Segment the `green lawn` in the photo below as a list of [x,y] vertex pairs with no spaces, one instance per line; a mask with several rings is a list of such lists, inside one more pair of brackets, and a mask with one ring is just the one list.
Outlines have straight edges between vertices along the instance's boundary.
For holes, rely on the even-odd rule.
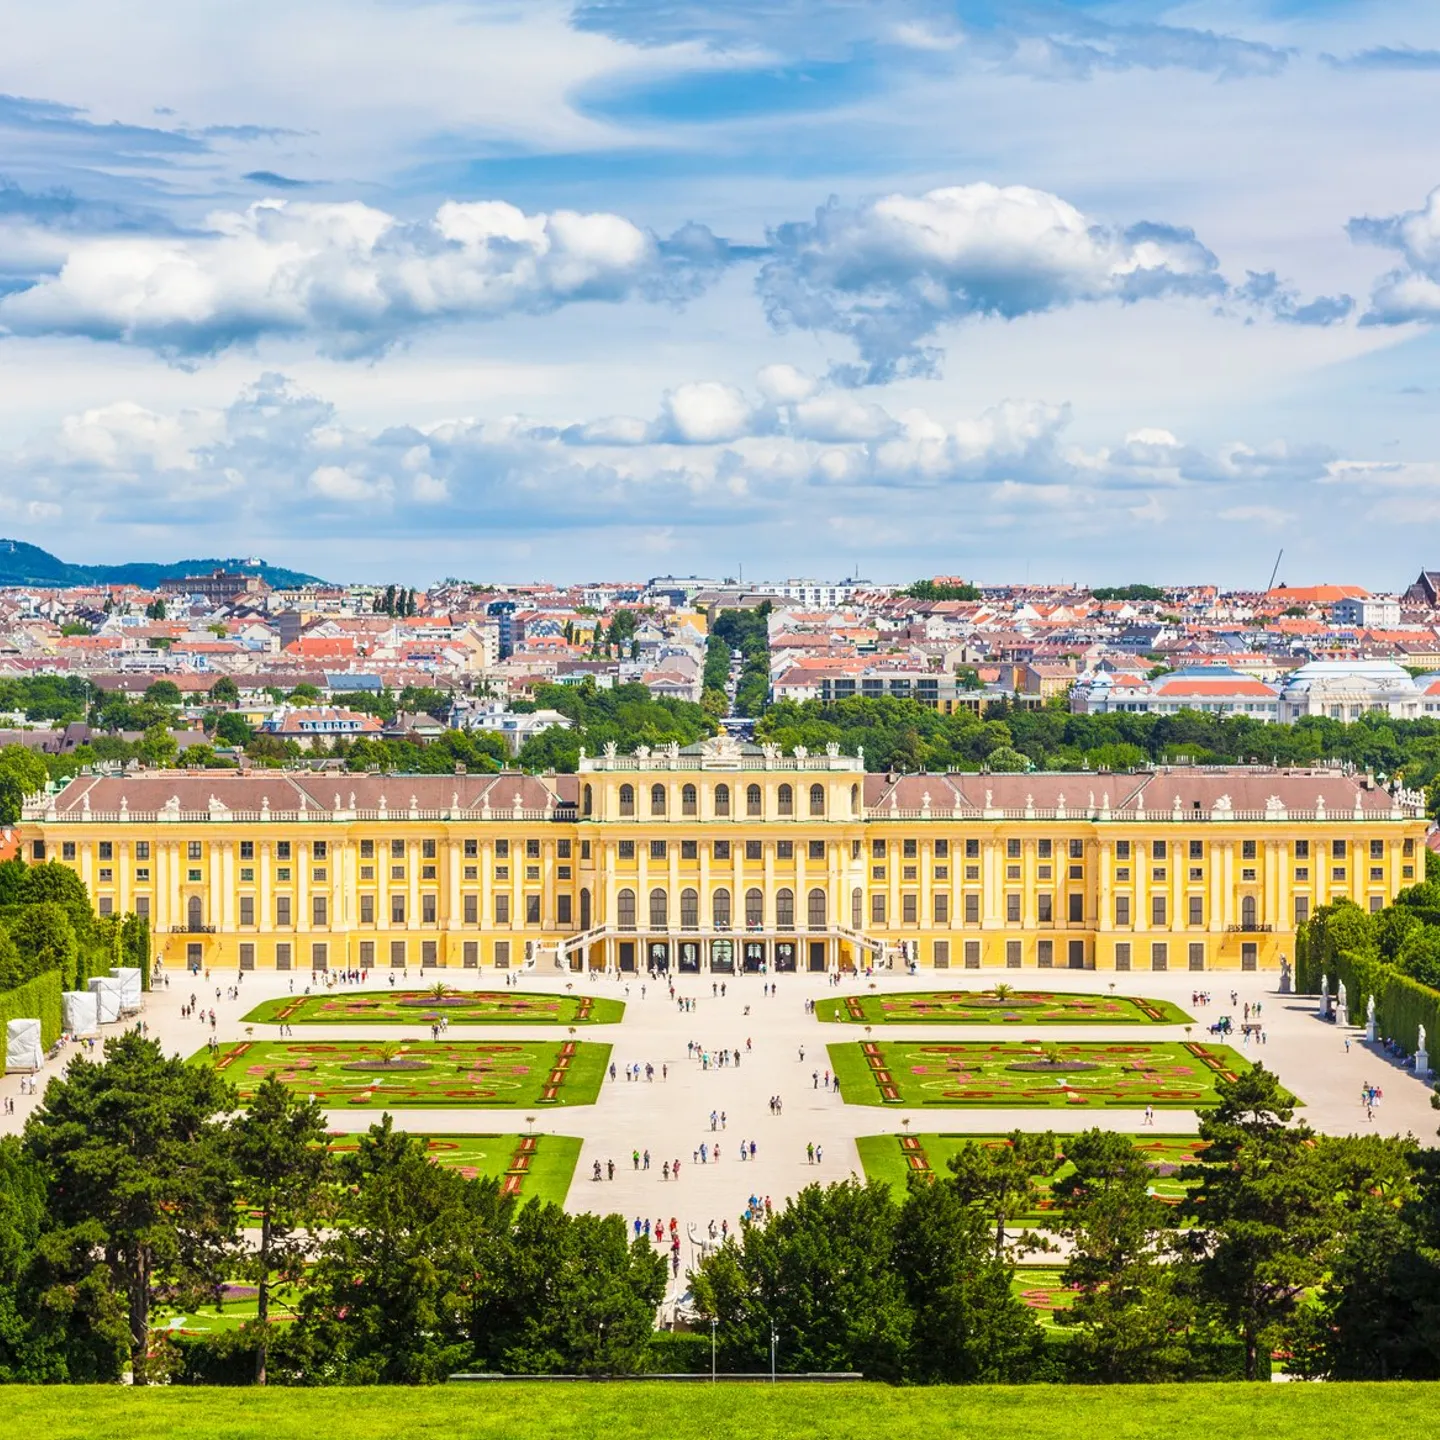
[[817,1001],[816,1014],[819,1020],[866,1024],[925,1023],[1001,1024],[1113,1023],[1118,1024],[1194,1024],[1193,1017],[1168,1001],[1114,995],[1074,994],[1007,988],[1007,992],[956,989],[914,993],[884,993],[848,996]]
[[[1052,1046],[1034,1042],[903,1042],[884,1040],[827,1046],[845,1102],[878,1105],[1090,1108],[1151,1106],[1189,1109],[1216,1104],[1215,1081],[1249,1068],[1249,1063],[1230,1047],[1196,1042],[1065,1042]],[[1058,1058],[1052,1066],[1045,1052],[1054,1050]]]
[[[519,1197],[564,1204],[583,1142],[578,1137],[544,1134],[529,1136],[510,1134],[430,1134],[419,1137],[426,1141],[428,1156],[443,1166],[457,1169],[468,1178],[487,1176],[505,1179],[508,1188]],[[332,1134],[328,1148],[337,1154],[358,1148],[359,1136]]]
[[450,991],[442,998],[427,990],[398,989],[288,996],[263,1002],[244,1017],[245,1022],[306,1024],[339,1023],[430,1025],[442,1017],[454,1024],[528,1023],[535,1024],[611,1024],[623,1019],[624,1001],[587,994],[561,995],[516,991]]
[[[885,1183],[903,1194],[911,1174],[949,1176],[948,1159],[967,1142],[995,1148],[1009,1147],[1008,1136],[953,1133],[922,1133],[906,1135],[885,1134],[858,1137],[856,1141],[866,1179]],[[1180,1166],[1198,1160],[1206,1144],[1193,1136],[1154,1134],[1149,1131],[1129,1137],[1153,1170],[1152,1193],[1167,1203],[1178,1204],[1186,1188],[1175,1175]],[[1042,1223],[1053,1207],[1050,1197],[1054,1184],[1074,1170],[1065,1156],[1066,1135],[1056,1135],[1055,1168],[1039,1181],[1039,1200],[1034,1209],[1019,1218],[1030,1224]]]
[[696,1384],[591,1385],[498,1383],[494,1384],[328,1390],[6,1386],[3,1399],[11,1433],[66,1440],[310,1440],[341,1425],[347,1440],[683,1440],[990,1440],[1068,1440],[1100,1434],[1111,1440],[1247,1440],[1315,1440],[1315,1436],[1419,1436],[1428,1432],[1440,1401],[1440,1384],[1292,1385],[1220,1383],[1188,1386],[895,1388],[866,1384],[755,1384],[713,1393]]
[[1074,1293],[1062,1284],[1062,1270],[1059,1266],[1029,1265],[1016,1267],[1012,1277],[1011,1288],[1030,1308],[1036,1311],[1041,1322],[1048,1327],[1055,1326],[1054,1316],[1056,1311],[1068,1309],[1074,1304]]
[[286,1086],[315,1097],[326,1107],[368,1107],[378,1113],[392,1108],[509,1107],[592,1104],[597,1098],[611,1050],[610,1045],[580,1042],[486,1041],[417,1041],[395,1047],[368,1041],[308,1042],[245,1041],[222,1044],[213,1060],[204,1049],[191,1058],[191,1064],[213,1064],[248,1098],[265,1074],[275,1073]]

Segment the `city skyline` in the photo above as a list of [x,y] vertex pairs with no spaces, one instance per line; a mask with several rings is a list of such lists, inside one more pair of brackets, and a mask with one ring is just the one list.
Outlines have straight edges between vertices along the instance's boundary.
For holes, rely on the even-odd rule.
[[612,574],[864,575],[881,582],[956,572],[981,582],[1201,583],[1260,590],[1283,546],[1283,579],[1392,589],[1426,565],[1424,524],[1433,518],[1440,167],[1424,148],[1440,67],[1440,20],[1396,5],[1296,0],[1190,5],[831,0],[768,4],[514,3],[318,5],[198,17],[163,3],[125,27],[103,69],[67,39],[105,22],[93,0],[67,0],[17,24],[0,69],[0,530],[81,563],[251,553],[318,574],[427,583],[449,573],[506,583]]

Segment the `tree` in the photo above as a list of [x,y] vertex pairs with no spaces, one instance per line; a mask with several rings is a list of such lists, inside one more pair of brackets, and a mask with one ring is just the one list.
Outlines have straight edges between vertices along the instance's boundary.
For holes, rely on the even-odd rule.
[[18,823],[21,817],[23,801],[27,796],[43,789],[50,776],[44,759],[24,746],[12,745],[0,748],[0,824],[11,825]]
[[173,681],[163,679],[152,682],[146,689],[143,697],[146,702],[154,705],[175,706],[182,704],[182,694],[178,686]]
[[217,705],[233,705],[238,703],[240,698],[238,685],[231,676],[221,676],[210,689],[209,696],[210,700]]
[[63,1078],[50,1081],[42,1106],[32,1114],[25,1127],[25,1149],[47,1169],[51,1215],[62,1227],[91,1227],[94,1243],[105,1255],[126,1302],[132,1368],[137,1384],[148,1379],[149,1318],[155,1285],[163,1280],[176,1287],[213,1286],[221,1281],[235,1230],[233,1167],[218,1117],[236,1105],[235,1091],[211,1068],[164,1057],[158,1044],[130,1031],[106,1041],[100,1063],[77,1054]]
[[1173,1264],[1172,1219],[1169,1209],[1151,1193],[1151,1171],[1130,1137],[1094,1128],[1066,1142],[1066,1155],[1074,1170],[1055,1183],[1054,1192],[1060,1216],[1059,1232],[1073,1247],[1063,1273],[1064,1284],[1076,1294],[1071,1309],[1057,1313],[1057,1320],[1075,1330],[1070,1351],[1078,1377],[1106,1382],[1156,1381],[1178,1377],[1187,1363],[1191,1309],[1179,1296]]
[[1314,1162],[1311,1132],[1306,1127],[1290,1126],[1294,1104],[1270,1071],[1258,1064],[1233,1079],[1217,1081],[1218,1105],[1202,1117],[1198,1132],[1207,1145],[1201,1163],[1182,1168],[1181,1178],[1193,1182],[1183,1209],[1194,1225],[1184,1235],[1194,1262],[1198,1290],[1244,1345],[1246,1379],[1260,1379],[1262,1349],[1270,1344],[1294,1312],[1308,1286],[1315,1284],[1322,1274],[1325,1242],[1330,1238],[1332,1218],[1322,1167]]
[[993,1254],[989,1217],[979,1205],[963,1203],[955,1186],[914,1179],[896,1222],[893,1263],[901,1279],[912,1315],[904,1370],[908,1379],[924,1384],[1013,1383],[1027,1379],[1044,1342],[1036,1315],[1012,1290],[1013,1268]]
[[1004,1257],[1008,1222],[1031,1211],[1035,1206],[1038,1180],[1053,1173],[1058,1164],[1054,1133],[1031,1134],[1017,1130],[996,1143],[968,1142],[960,1147],[950,1159],[951,1184],[962,1204],[979,1208],[994,1226],[993,1253],[997,1260]]
[[145,611],[146,617],[155,620],[166,620],[167,612],[165,599],[157,599],[147,605]]
[[20,972],[19,983],[52,970],[59,971],[64,989],[73,988],[76,983],[80,944],[70,917],[63,905],[48,901],[25,906],[7,922],[7,928],[19,957]]
[[158,723],[147,727],[139,744],[139,757],[146,766],[153,768],[169,768],[174,765],[178,752],[178,744],[166,724]]
[[320,690],[312,684],[302,682],[294,687],[289,693],[287,699],[292,703],[305,705],[317,703],[320,698]]
[[246,1111],[231,1126],[229,1141],[241,1194],[260,1224],[258,1246],[242,1246],[238,1256],[242,1272],[252,1274],[257,1286],[257,1315],[253,1332],[256,1344],[256,1384],[265,1385],[269,1332],[269,1308],[272,1279],[298,1283],[311,1249],[310,1225],[322,1214],[326,1180],[330,1171],[325,1112],[316,1102],[301,1100],[270,1074],[258,1086]]
[[254,732],[248,723],[236,712],[226,712],[218,717],[215,729],[215,740],[226,745],[243,747],[253,738]]
[[957,600],[968,601],[981,599],[981,593],[977,588],[962,581],[937,578],[916,581],[900,593],[909,598],[927,602]]

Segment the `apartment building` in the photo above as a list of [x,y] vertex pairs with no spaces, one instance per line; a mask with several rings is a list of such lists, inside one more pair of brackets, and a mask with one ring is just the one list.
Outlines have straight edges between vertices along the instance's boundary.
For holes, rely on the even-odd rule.
[[104,913],[135,911],[147,917],[166,963],[259,969],[558,967],[702,972],[823,970],[910,961],[939,970],[972,968],[1231,971],[1273,968],[1293,954],[1294,930],[1319,906],[1344,896],[1373,911],[1422,875],[1426,822],[1419,798],[1328,769],[1185,768],[1135,773],[884,775],[839,752],[786,754],[720,737],[695,746],[583,758],[578,775],[324,775],[295,772],[157,772],[81,777],[25,811],[22,833],[26,858],[58,860],[77,869]]

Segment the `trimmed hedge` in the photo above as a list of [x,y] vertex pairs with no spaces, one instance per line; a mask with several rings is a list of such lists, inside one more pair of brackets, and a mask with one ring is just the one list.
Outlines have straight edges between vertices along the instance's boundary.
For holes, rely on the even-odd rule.
[[42,1043],[47,1051],[60,1037],[62,1026],[62,985],[59,971],[50,971],[0,995],[0,1027],[15,1019],[39,1019],[42,1027]]

